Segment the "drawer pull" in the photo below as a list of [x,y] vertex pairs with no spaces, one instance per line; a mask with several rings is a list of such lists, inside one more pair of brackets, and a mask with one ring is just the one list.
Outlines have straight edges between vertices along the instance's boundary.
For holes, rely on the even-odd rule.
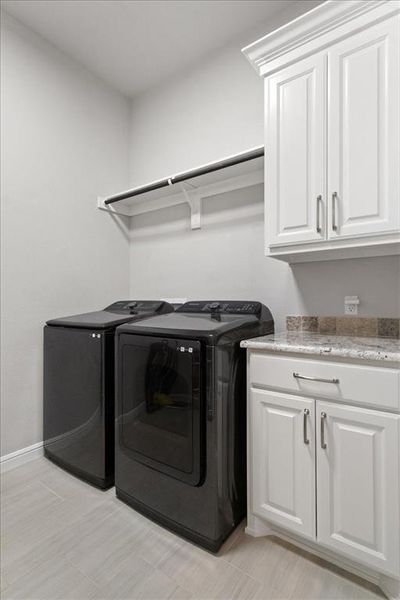
[[311,381],[326,383],[339,384],[339,379],[336,378],[330,379],[319,378],[310,376],[305,376],[298,374],[300,373],[293,372],[293,377],[297,379],[301,379]]
[[325,441],[325,430],[324,426],[327,415],[325,412],[321,412],[321,422],[320,420],[321,429],[320,433],[321,437],[321,447],[322,449],[326,449],[327,447],[327,445]]
[[308,435],[307,430],[307,419],[310,413],[309,409],[305,408],[303,412],[303,438],[304,444],[308,445],[309,443]]

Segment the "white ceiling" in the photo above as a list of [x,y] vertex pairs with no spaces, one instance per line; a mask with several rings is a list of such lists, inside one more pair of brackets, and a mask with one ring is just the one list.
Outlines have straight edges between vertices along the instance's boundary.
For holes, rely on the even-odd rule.
[[272,16],[294,3],[293,0],[89,0],[2,0],[2,6],[6,11],[38,33],[124,94],[132,97],[199,61],[208,54],[221,48],[245,32],[262,23],[267,23]]

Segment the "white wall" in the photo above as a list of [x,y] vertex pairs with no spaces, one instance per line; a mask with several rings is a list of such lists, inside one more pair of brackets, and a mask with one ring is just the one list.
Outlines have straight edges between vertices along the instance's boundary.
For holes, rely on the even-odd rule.
[[10,18],[4,17],[2,57],[2,274],[2,455],[42,441],[42,326],[48,318],[99,308],[116,299],[128,297],[128,236],[123,224],[112,221],[108,215],[96,209],[96,197],[126,187],[128,183],[128,140],[129,112],[126,100]]
[[[292,267],[275,259],[265,258],[263,250],[263,214],[262,191],[259,187],[208,200],[204,204],[203,227],[201,231],[190,231],[188,210],[185,205],[133,218],[130,273],[131,297],[146,294],[154,296],[201,298],[236,298],[261,300],[271,307],[278,329],[283,328],[286,314],[343,314],[344,295],[359,294],[361,299],[360,315],[400,316],[400,260],[395,257],[335,261],[297,265]],[[132,102],[130,184],[139,185],[238,152],[263,143],[263,82],[240,53],[241,44],[252,42],[257,34],[249,35],[197,67],[170,82],[150,91]],[[300,2],[258,31],[259,35],[264,34],[310,8],[316,3]]]

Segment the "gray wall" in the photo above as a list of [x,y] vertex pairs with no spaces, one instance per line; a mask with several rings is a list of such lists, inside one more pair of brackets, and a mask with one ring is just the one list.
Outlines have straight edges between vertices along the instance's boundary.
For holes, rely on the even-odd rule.
[[182,297],[205,299],[218,298],[257,299],[269,306],[275,318],[277,329],[283,329],[286,314],[343,314],[344,296],[358,294],[361,300],[360,315],[400,316],[399,301],[400,262],[398,257],[385,257],[297,264],[292,267],[281,261],[264,257],[263,222],[263,194],[262,185],[204,200],[203,225],[201,230],[190,231],[188,209],[183,205],[134,218],[131,249],[131,296]]
[[243,33],[235,42],[210,56],[195,67],[134,99],[132,103],[131,123],[130,174],[132,185],[137,185],[228,156],[264,143],[263,126],[263,82],[240,52],[240,48],[322,3],[317,0],[304,0],[292,3],[289,9],[282,11],[269,20],[268,24],[261,24],[252,31]]
[[2,301],[2,455],[42,441],[42,327],[45,319],[104,306],[111,301],[128,296],[128,234],[105,213],[96,209],[96,197],[126,187],[128,183],[128,141],[129,107],[124,99],[13,20],[4,18],[2,57],[2,277],[1,281]]
[[113,218],[95,208],[97,195],[104,195],[215,159],[263,143],[263,83],[240,54],[240,46],[317,4],[313,2],[298,2],[288,12],[176,79],[134,100],[130,111],[126,100],[12,19],[3,17],[2,56],[2,270],[1,279],[2,323],[2,373],[1,392],[2,454],[7,454],[42,440],[42,325],[48,318],[99,308],[120,297],[258,298],[270,306],[280,329],[287,313],[342,314],[344,294],[361,294],[361,314],[399,316],[399,260],[393,257],[308,264],[291,267],[279,261],[263,257],[263,206],[261,185],[205,200],[202,231],[190,231],[188,207],[181,206],[134,218],[130,232],[122,218]]
[[[202,231],[189,231],[189,210],[184,205],[133,218],[131,235],[130,272],[131,296],[149,294],[155,296],[201,298],[236,298],[259,299],[271,307],[279,330],[284,326],[284,317],[288,314],[343,314],[345,295],[360,294],[360,315],[400,316],[400,262],[398,257],[387,257],[302,264],[291,267],[284,263],[264,256],[262,191],[261,186],[205,200]],[[240,54],[241,45],[250,42],[315,5],[309,2],[299,2],[253,34],[249,34],[192,70],[134,100],[132,105],[130,170],[132,183],[137,185],[212,161],[263,143],[263,81]]]

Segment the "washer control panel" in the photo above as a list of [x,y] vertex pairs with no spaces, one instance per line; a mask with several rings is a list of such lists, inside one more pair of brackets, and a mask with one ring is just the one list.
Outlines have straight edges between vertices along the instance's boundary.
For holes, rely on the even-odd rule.
[[154,301],[132,300],[126,300],[122,301],[118,301],[108,306],[103,310],[114,313],[123,314],[133,314],[145,312],[158,312],[164,303],[161,301]]
[[253,301],[189,301],[178,308],[175,312],[194,313],[211,313],[235,314],[260,315],[262,306],[261,303]]

